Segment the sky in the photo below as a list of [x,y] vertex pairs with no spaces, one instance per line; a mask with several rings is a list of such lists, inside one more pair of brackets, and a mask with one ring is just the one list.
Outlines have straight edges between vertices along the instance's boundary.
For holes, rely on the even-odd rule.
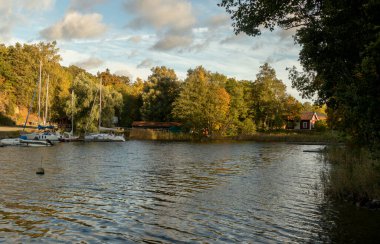
[[61,64],[65,66],[76,65],[85,69],[94,74],[107,68],[114,74],[130,76],[133,81],[138,77],[145,79],[151,74],[150,68],[157,66],[165,66],[174,69],[179,79],[185,79],[187,70],[201,65],[212,72],[218,72],[242,80],[255,80],[260,66],[267,62],[276,70],[277,76],[286,84],[288,93],[302,101],[297,91],[291,87],[286,68],[294,66],[299,67],[298,56],[300,47],[295,45],[292,37],[295,33],[295,29],[287,30],[263,31],[262,36],[252,37],[243,34],[235,35],[230,18],[223,8],[217,6],[220,0],[11,0],[0,0],[0,42],[10,46],[17,42],[31,44],[41,42],[56,41],[62,59]]

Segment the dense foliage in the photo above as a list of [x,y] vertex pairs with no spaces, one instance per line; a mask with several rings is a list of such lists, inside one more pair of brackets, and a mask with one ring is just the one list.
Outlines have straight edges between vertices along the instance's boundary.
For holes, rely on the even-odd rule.
[[261,34],[261,28],[267,28],[273,31],[276,26],[286,29],[297,28],[295,39],[297,43],[301,45],[300,60],[304,70],[302,72],[292,68],[289,73],[294,87],[301,91],[305,97],[311,97],[317,93],[319,104],[327,103],[329,114],[333,127],[349,132],[360,143],[372,145],[379,143],[380,137],[380,41],[380,2],[376,0],[289,0],[279,1],[257,0],[221,0],[220,6],[224,7],[231,15],[236,33],[243,32],[253,36]]
[[[45,101],[47,97],[46,87],[49,76],[49,93],[47,105],[43,101],[42,112],[48,106],[48,114],[41,114],[48,121],[60,124],[70,125],[70,121],[73,115],[76,131],[95,131],[100,120],[103,127],[119,126],[130,127],[133,121],[143,120],[150,121],[175,121],[182,122],[184,129],[199,135],[213,135],[232,136],[241,134],[248,135],[252,134],[257,130],[267,130],[283,128],[289,118],[298,118],[303,105],[294,98],[287,94],[285,85],[276,76],[275,70],[267,64],[262,65],[255,81],[240,81],[233,78],[229,78],[222,74],[210,72],[201,66],[188,70],[187,76],[183,82],[179,80],[174,70],[164,66],[151,68],[152,73],[145,82],[138,77],[133,83],[128,77],[113,74],[108,69],[95,75],[90,74],[83,69],[75,66],[64,67],[59,64],[60,58],[55,42],[47,43],[17,45],[8,47],[0,45],[0,113],[2,117],[3,124],[12,124],[10,118],[20,124],[24,122],[28,108],[32,105],[32,121],[36,122],[37,104],[37,95],[39,75],[40,60],[42,65],[42,94],[40,100]],[[102,112],[99,118],[100,91],[102,95]]]

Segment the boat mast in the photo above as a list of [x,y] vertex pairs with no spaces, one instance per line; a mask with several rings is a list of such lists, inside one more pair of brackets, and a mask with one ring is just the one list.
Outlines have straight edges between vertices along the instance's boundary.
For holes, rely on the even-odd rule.
[[44,124],[45,125],[46,125],[48,118],[48,102],[49,86],[49,74],[48,76],[46,86],[46,94],[45,109]]
[[102,78],[100,78],[100,87],[99,91],[100,95],[99,110],[99,119],[98,124],[99,122],[98,126],[99,130],[100,133],[101,122],[101,118],[102,102]]
[[71,124],[72,122],[71,134],[73,135],[74,122],[73,118],[74,114],[74,107],[73,109],[74,105],[74,90],[72,87],[71,96],[71,107],[72,111]]
[[39,86],[38,101],[38,124],[40,123],[40,119],[41,105],[40,107],[41,101],[41,85],[42,81],[41,83],[42,71],[42,60],[40,60],[39,75]]

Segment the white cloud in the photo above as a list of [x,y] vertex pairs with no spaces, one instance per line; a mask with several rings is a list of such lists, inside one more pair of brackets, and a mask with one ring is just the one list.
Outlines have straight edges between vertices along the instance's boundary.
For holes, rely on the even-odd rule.
[[238,35],[232,35],[227,37],[220,41],[220,45],[221,44],[236,43],[237,42],[243,41],[248,39],[248,36],[247,35],[243,33],[239,33]]
[[229,23],[229,19],[230,19],[228,15],[224,14],[221,14],[213,16],[207,21],[207,25],[213,28],[216,28],[230,24]]
[[130,13],[138,15],[131,24],[131,26],[139,28],[145,26],[152,26],[159,30],[165,29],[182,30],[187,30],[192,27],[196,20],[192,13],[191,3],[183,0],[153,0],[155,1],[147,0],[129,0],[126,4],[126,8]]
[[188,36],[178,35],[172,34],[174,35],[168,34],[161,38],[153,47],[153,49],[160,50],[164,51],[173,49],[174,48],[184,48],[190,46],[193,41],[193,39],[192,38]]
[[66,40],[77,39],[81,39],[92,38],[100,36],[105,33],[107,29],[106,25],[102,23],[102,15],[97,13],[87,14],[82,14],[76,11],[72,11],[67,13],[63,19],[52,26],[45,29],[40,32],[41,36],[49,40],[56,40],[61,39]]
[[75,10],[80,10],[82,11],[91,9],[96,5],[101,4],[106,2],[108,0],[71,0],[70,5],[70,9]]
[[130,78],[131,81],[133,79],[133,75],[131,73],[128,69],[121,69],[123,70],[119,70],[115,71],[115,73],[113,74],[120,76],[125,76]]
[[193,33],[197,34],[206,33],[210,30],[209,29],[208,27],[200,27],[196,28],[193,28]]
[[10,39],[11,37],[10,33],[17,20],[17,18],[13,12],[13,2],[8,0],[0,0],[0,41],[6,41]]
[[98,68],[104,63],[101,59],[94,57],[90,57],[86,59],[78,62],[72,63],[75,65],[84,69],[91,69]]
[[49,10],[54,6],[55,2],[55,0],[28,0],[26,1],[21,1],[21,2],[25,8],[29,10],[34,11],[39,10],[37,11],[45,10]]
[[137,68],[150,68],[152,67],[154,62],[153,60],[148,58],[149,59],[144,59],[141,63],[137,65]]
[[31,18],[29,15],[38,10],[40,14],[42,11],[50,10],[54,6],[55,0],[31,0],[27,1],[21,0],[12,0],[14,1],[6,0],[0,0],[0,41],[4,42],[8,42],[9,40],[13,39],[12,34],[13,29],[17,24],[22,23],[26,25],[29,23],[24,20]]
[[139,53],[137,50],[132,50],[132,51],[128,53],[128,58],[132,58],[137,56]]
[[138,43],[142,41],[142,37],[140,36],[133,36],[131,37],[127,40],[134,42],[134,43]]
[[196,22],[196,19],[193,14],[191,3],[184,0],[157,0],[153,1],[149,0],[128,0],[125,5],[127,11],[136,16],[129,24],[130,27],[135,28],[149,27],[155,30],[159,39],[153,47],[153,49],[162,50],[168,50],[182,48],[191,45],[192,41],[192,28]]
[[291,37],[295,35],[298,28],[292,28],[290,29],[281,29],[277,31],[276,30],[276,34],[280,37],[281,40],[293,38]]

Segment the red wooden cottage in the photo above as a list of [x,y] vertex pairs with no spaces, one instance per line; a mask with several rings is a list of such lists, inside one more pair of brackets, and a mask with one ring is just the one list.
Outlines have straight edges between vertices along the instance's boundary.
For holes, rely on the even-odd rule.
[[326,120],[327,118],[327,116],[325,114],[313,112],[303,112],[300,117],[300,122],[295,127],[295,129],[307,130],[311,130],[314,129],[314,126],[317,121],[322,120]]

